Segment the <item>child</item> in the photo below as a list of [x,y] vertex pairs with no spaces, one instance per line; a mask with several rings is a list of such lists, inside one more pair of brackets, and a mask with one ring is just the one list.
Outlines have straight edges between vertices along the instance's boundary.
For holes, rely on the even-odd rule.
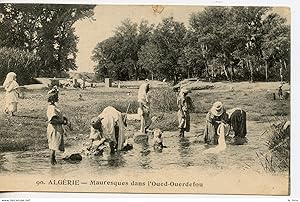
[[153,144],[154,149],[160,149],[165,148],[167,147],[163,145],[163,139],[162,135],[163,133],[160,129],[156,128],[155,130],[154,128],[153,134],[154,132],[154,137],[153,142],[154,140],[154,146]]

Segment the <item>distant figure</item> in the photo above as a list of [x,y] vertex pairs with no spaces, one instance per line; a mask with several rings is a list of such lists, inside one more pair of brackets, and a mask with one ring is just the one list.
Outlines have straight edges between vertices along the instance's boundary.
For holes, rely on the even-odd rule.
[[190,130],[190,111],[193,110],[194,106],[193,105],[192,100],[187,94],[191,91],[185,88],[182,88],[179,93],[178,97],[177,98],[177,105],[179,109],[177,115],[178,115],[179,129],[179,137],[184,137],[184,132],[189,132]]
[[83,100],[81,93],[80,95],[79,93],[79,100]]
[[126,126],[127,126],[126,120],[126,116],[122,114],[117,110],[113,107],[109,106],[104,109],[100,115],[91,119],[91,126],[90,135],[91,145],[92,147],[95,140],[99,140],[98,145],[99,146],[101,146],[104,142],[108,142],[110,146],[111,153],[114,153],[116,151],[120,151],[127,147],[127,138],[124,131]]
[[283,99],[283,90],[282,89],[283,85],[281,84],[278,88],[278,93],[279,99]]
[[63,127],[63,125],[67,125],[68,124],[68,120],[57,107],[55,104],[58,100],[58,91],[55,87],[49,91],[47,95],[49,104],[47,109],[48,125],[47,129],[48,145],[51,153],[50,154],[50,161],[52,165],[54,165],[58,162],[56,162],[55,153],[56,151],[60,151],[64,152],[65,151],[64,144],[64,137],[65,131]]
[[3,87],[4,87],[6,91],[5,98],[5,107],[4,112],[12,116],[16,115],[13,113],[17,112],[18,96],[19,92],[18,87],[19,89],[19,86],[16,80],[16,74],[13,72],[9,72],[6,77],[5,82],[4,80]]
[[141,123],[140,132],[143,133],[147,133],[147,130],[151,124],[150,113],[150,105],[147,93],[148,93],[150,89],[150,84],[149,86],[148,80],[144,80],[146,81],[139,87],[138,96],[138,104],[139,102],[138,114],[140,115],[141,119]]

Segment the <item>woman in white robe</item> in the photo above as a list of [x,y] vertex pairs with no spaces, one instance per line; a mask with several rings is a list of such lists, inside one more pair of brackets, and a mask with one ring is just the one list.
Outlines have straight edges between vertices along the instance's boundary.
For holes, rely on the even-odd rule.
[[126,118],[123,118],[122,113],[115,109],[114,107],[108,106],[102,112],[99,116],[92,118],[91,123],[91,127],[90,138],[92,142],[92,145],[95,140],[100,140],[101,143],[108,142],[110,146],[111,152],[112,154],[113,152],[122,150],[127,144],[127,139],[125,135],[124,131],[126,124],[126,120],[123,120]]
[[3,87],[4,87],[6,91],[5,98],[5,107],[4,112],[11,115],[12,116],[14,116],[14,114],[17,110],[18,99],[18,95],[19,91],[18,90],[19,86],[16,80],[16,74],[13,72],[9,72],[6,77],[5,82],[4,80]]
[[67,125],[68,124],[68,120],[67,119],[60,110],[55,104],[58,100],[58,90],[54,88],[48,92],[48,100],[49,104],[47,110],[48,125],[47,130],[48,145],[50,150],[50,161],[52,165],[56,164],[55,153],[56,151],[60,151],[64,152],[65,151],[64,144],[64,139],[65,131],[63,127],[63,125]]

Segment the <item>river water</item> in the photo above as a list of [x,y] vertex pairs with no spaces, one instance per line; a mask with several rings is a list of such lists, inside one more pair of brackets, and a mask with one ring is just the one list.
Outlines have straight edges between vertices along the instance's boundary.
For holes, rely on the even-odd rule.
[[[192,128],[191,133],[187,133],[185,138],[180,139],[175,132],[164,132],[164,144],[168,147],[161,150],[154,150],[151,138],[148,143],[138,144],[129,138],[129,143],[133,144],[133,149],[129,151],[117,153],[112,155],[105,151],[103,156],[83,156],[83,160],[79,162],[70,162],[62,160],[63,154],[59,153],[57,155],[58,164],[54,166],[50,165],[48,150],[41,151],[11,152],[0,154],[0,173],[3,175],[14,173],[25,174],[39,174],[43,175],[52,174],[62,174],[67,172],[69,176],[77,176],[83,173],[98,173],[110,175],[116,172],[121,172],[128,169],[141,173],[146,173],[152,170],[156,171],[162,169],[166,170],[170,169],[183,170],[187,168],[196,168],[200,171],[208,172],[211,170],[221,170],[225,172],[233,170],[249,170],[257,172],[263,172],[263,169],[257,157],[256,152],[264,152],[268,151],[261,137],[261,133],[256,132],[261,130],[264,125],[256,123],[249,123],[248,128],[251,132],[248,136],[249,143],[244,145],[227,145],[226,150],[218,154],[204,154],[203,152],[206,148],[203,143],[198,143],[196,138]],[[74,151],[81,146],[74,145],[66,148],[66,152],[73,150]],[[82,146],[82,143],[77,144]]]

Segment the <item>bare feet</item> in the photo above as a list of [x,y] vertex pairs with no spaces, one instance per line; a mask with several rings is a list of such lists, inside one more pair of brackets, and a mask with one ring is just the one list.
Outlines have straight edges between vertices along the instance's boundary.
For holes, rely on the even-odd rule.
[[51,165],[56,165],[57,163],[56,159],[55,158],[51,158],[50,162],[51,160]]

